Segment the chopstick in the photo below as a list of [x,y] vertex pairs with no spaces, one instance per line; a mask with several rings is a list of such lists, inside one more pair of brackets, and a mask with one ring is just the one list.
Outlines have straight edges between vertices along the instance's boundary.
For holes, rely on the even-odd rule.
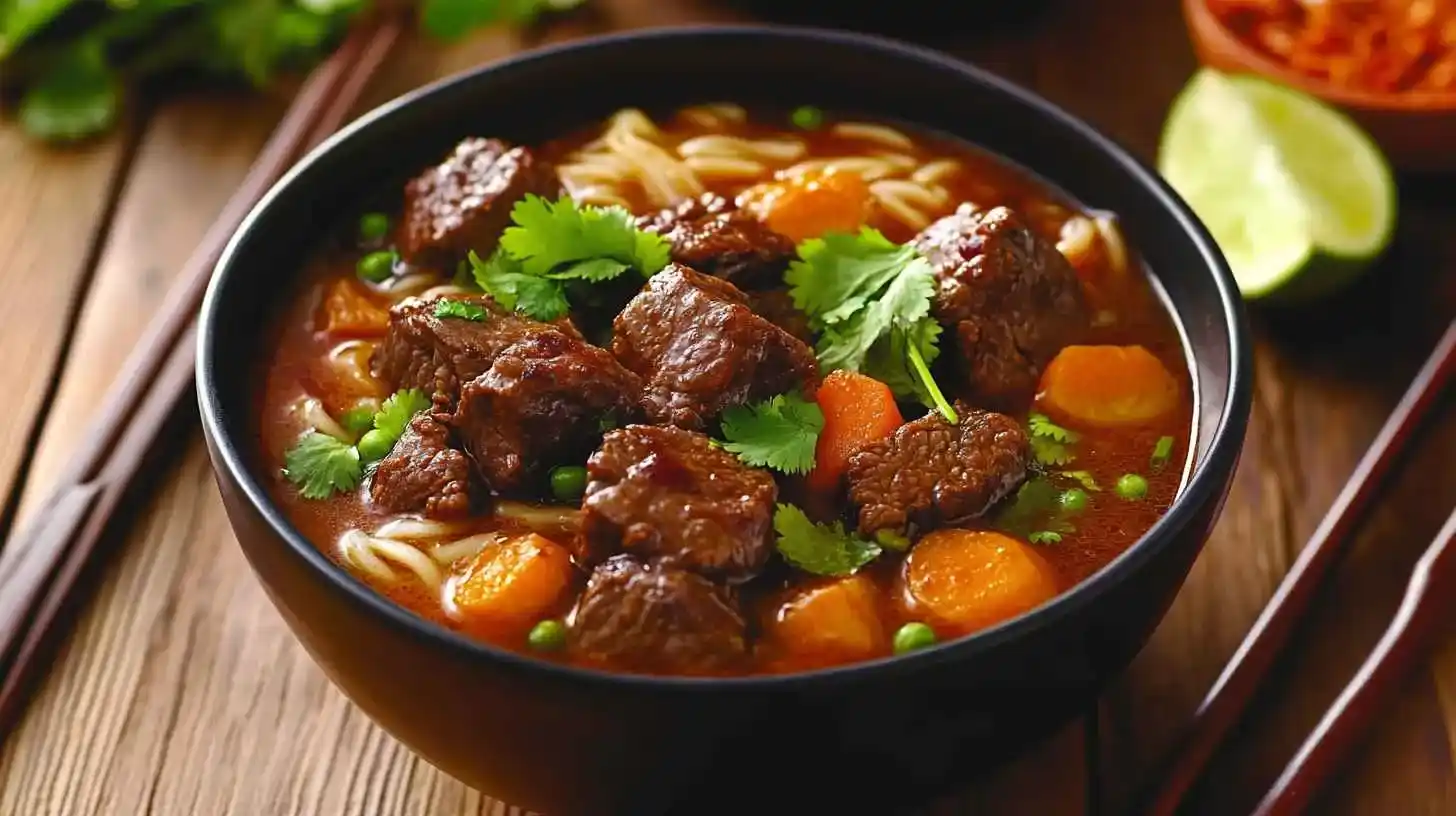
[[1341,556],[1355,528],[1367,514],[1376,495],[1415,434],[1440,399],[1456,370],[1456,321],[1453,320],[1356,467],[1353,474],[1200,705],[1145,804],[1136,811],[1154,816],[1173,815],[1227,734],[1248,705],[1258,685],[1287,644],[1297,624],[1307,612],[1320,585]]
[[1448,622],[1449,594],[1456,584],[1456,509],[1416,564],[1401,603],[1389,627],[1348,684],[1320,720],[1255,809],[1256,816],[1280,816],[1305,812],[1308,802],[1372,723],[1382,704],[1413,669],[1433,636]]
[[311,73],[239,187],[187,261],[153,323],[122,368],[123,376],[111,389],[100,412],[57,485],[37,509],[29,526],[0,550],[0,736],[7,731],[19,709],[42,650],[116,509],[193,380],[196,316],[212,272],[227,241],[254,205],[303,153],[340,127],[401,33],[402,22],[393,14],[361,22],[330,57]]

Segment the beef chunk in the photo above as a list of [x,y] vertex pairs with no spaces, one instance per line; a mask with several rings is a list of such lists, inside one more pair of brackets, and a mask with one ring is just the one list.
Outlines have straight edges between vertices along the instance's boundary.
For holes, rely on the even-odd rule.
[[958,404],[959,424],[953,425],[934,412],[902,426],[889,438],[869,446],[851,456],[847,474],[851,502],[857,507],[860,532],[870,534],[884,530],[908,535],[979,516],[1014,489],[1024,480],[1029,459],[1029,442],[1019,423],[1004,415],[972,409]]
[[1072,266],[1053,245],[1032,230],[1016,213],[1004,207],[981,211],[968,204],[924,230],[913,242],[933,265],[939,284],[934,308],[937,319],[955,330],[959,353],[958,365],[968,377],[978,404],[1008,410],[1022,408],[1034,393],[1043,367],[1065,346],[1076,341],[1088,325],[1089,316],[1081,285]]
[[506,493],[537,486],[538,478],[552,465],[582,463],[601,438],[602,421],[610,416],[617,424],[636,420],[641,392],[641,379],[623,367],[608,352],[562,332],[550,329],[527,333],[498,354],[488,371],[462,386],[458,407],[452,421],[466,448],[493,490]]
[[405,191],[405,206],[399,242],[402,257],[411,264],[447,270],[473,250],[485,257],[492,252],[509,221],[511,208],[529,192],[554,200],[563,194],[553,166],[524,147],[514,147],[495,139],[471,138],[460,143],[448,158],[407,184]]
[[666,564],[644,562],[629,555],[619,555],[596,567],[570,618],[571,648],[583,656],[622,669],[652,672],[700,674],[731,666],[746,655],[744,618],[727,591],[705,578]]
[[745,295],[730,283],[673,263],[655,276],[615,319],[612,351],[625,366],[642,376],[645,382],[644,405],[650,420],[699,430],[723,408],[765,398],[799,388],[809,393],[818,383],[817,362],[809,346],[750,310]]
[[750,307],[754,312],[798,339],[812,346],[814,339],[807,315],[796,307],[788,290],[781,287],[750,292],[746,293]]
[[713,446],[704,434],[677,428],[634,425],[607,433],[600,448],[588,461],[588,484],[583,504],[583,524],[577,548],[580,560],[590,564],[620,551],[675,564],[683,568],[735,582],[751,578],[763,568],[772,548],[772,521],[778,486],[768,473],[747,467],[733,455]]
[[734,209],[726,199],[709,193],[698,198],[686,200],[676,207],[637,219],[639,228],[660,233],[671,245],[673,261],[701,272],[725,279],[745,290],[779,285],[796,251],[793,241],[771,230],[751,213]]
[[372,359],[374,374],[397,388],[418,388],[452,406],[456,400],[462,383],[469,382],[487,371],[502,351],[525,336],[541,332],[556,331],[580,337],[568,321],[543,324],[501,309],[488,299],[481,297],[451,297],[486,308],[487,316],[481,321],[436,317],[436,299],[408,298],[392,307],[386,337]]
[[470,510],[470,465],[465,455],[451,447],[449,430],[435,414],[423,413],[414,417],[391,451],[380,463],[372,476],[370,495],[372,503],[382,510],[393,513],[420,512],[431,518],[449,519],[467,516]]
[[666,233],[679,223],[728,212],[734,209],[734,205],[730,200],[709,191],[696,198],[687,199],[672,207],[638,217],[635,221],[635,226],[639,229],[662,234]]

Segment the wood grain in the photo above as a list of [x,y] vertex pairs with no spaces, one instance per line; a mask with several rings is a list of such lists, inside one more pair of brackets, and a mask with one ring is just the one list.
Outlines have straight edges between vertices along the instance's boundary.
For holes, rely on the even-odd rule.
[[[78,149],[64,150],[39,146],[11,126],[0,128],[0,176],[4,187],[0,197],[0,244],[6,254],[0,269],[0,345],[0,382],[6,383],[7,419],[0,423],[0,497],[11,497],[17,485],[71,328],[71,313],[87,277],[94,246],[104,230],[114,188],[124,167],[129,138],[126,132]],[[0,517],[0,538],[4,533],[4,520]]]
[[[439,773],[373,726],[333,689],[298,646],[257,585],[230,536],[195,429],[183,425],[184,441],[110,563],[18,733],[0,749],[0,815],[164,814],[410,816],[507,813],[507,808]],[[1150,769],[1242,636],[1456,304],[1456,214],[1447,184],[1409,183],[1398,247],[1388,262],[1350,296],[1305,312],[1256,312],[1257,404],[1246,450],[1223,519],[1169,616],[1129,671],[1108,692],[1096,722],[1074,725],[1023,759],[974,781],[930,813],[1059,814],[1116,813]],[[22,508],[46,489],[80,425],[182,260],[249,161],[281,107],[279,100],[191,99],[170,102],[150,121],[131,164],[92,282],[85,286],[87,236],[100,234],[107,196],[126,155],[116,140],[67,157],[38,154],[0,127],[0,235],[13,250],[0,280],[29,299],[0,299],[0,344],[28,351],[0,357],[0,382],[17,383],[28,421],[38,418],[76,297],[77,329],[40,440]],[[1456,417],[1448,409],[1366,530],[1312,625],[1199,795],[1199,813],[1238,813],[1255,799],[1380,630],[1416,553],[1456,499]],[[1049,95],[1151,159],[1164,110],[1193,67],[1175,4],[1154,0],[1110,0],[1101,4],[1065,2],[1035,29],[990,40],[941,44]],[[1320,806],[1320,813],[1456,813],[1456,635],[1416,680]],[[743,19],[729,7],[687,0],[594,0],[595,11],[543,32],[494,31],[449,48],[416,42],[401,53],[369,98],[372,105],[424,82],[533,44],[629,27]],[[30,425],[23,421],[0,429],[0,496],[6,495]]]

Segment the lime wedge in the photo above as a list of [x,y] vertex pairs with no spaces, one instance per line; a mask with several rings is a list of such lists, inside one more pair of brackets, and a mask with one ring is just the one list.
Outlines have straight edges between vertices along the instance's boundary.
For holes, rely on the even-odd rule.
[[1351,281],[1387,248],[1396,220],[1396,193],[1391,171],[1377,145],[1347,117],[1307,95],[1255,77],[1225,75],[1206,68],[1197,73],[1176,99],[1164,128],[1158,162],[1160,173],[1188,202],[1222,248],[1245,298],[1302,298],[1327,293]]

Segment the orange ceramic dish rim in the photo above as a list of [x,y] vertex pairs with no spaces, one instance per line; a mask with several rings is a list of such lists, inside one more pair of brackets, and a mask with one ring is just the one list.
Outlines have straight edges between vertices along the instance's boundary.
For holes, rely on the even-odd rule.
[[1264,54],[1237,37],[1208,6],[1207,0],[1183,0],[1185,18],[1196,48],[1201,56],[1206,53],[1224,54],[1223,63],[1238,65],[1242,70],[1258,74],[1340,106],[1358,110],[1406,112],[1413,114],[1456,110],[1456,92],[1417,92],[1383,93],[1353,89],[1310,77]]

